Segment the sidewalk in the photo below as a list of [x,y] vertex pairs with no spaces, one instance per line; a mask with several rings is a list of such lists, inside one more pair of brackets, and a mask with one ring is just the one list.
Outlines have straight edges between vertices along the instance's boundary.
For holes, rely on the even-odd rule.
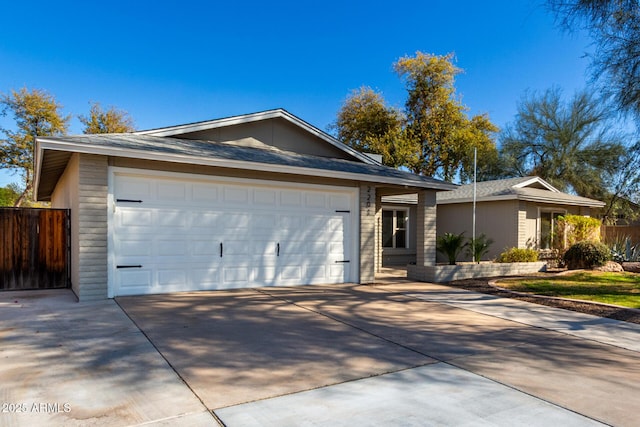
[[399,291],[409,296],[423,300],[440,303],[467,310],[544,329],[550,330],[634,351],[640,353],[640,324],[630,323],[532,303],[509,298],[503,298],[435,284],[414,282],[406,282],[374,285],[378,288]]

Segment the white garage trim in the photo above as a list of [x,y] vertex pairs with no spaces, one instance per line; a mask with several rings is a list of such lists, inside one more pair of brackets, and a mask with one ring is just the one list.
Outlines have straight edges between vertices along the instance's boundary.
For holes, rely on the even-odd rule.
[[[180,278],[171,276],[171,263],[196,262],[189,251],[179,256],[181,241],[177,240],[175,248],[170,245],[171,236],[162,242],[172,254],[167,265],[161,264],[159,253],[164,249],[157,244],[149,250],[154,250],[154,264],[163,266],[162,272],[156,270],[155,282],[161,273],[169,285],[156,289],[160,292],[171,292],[180,290],[221,289],[246,286],[314,283],[329,274],[328,269],[332,271],[332,281],[341,282],[337,275],[341,274],[351,282],[359,281],[359,225],[358,188],[236,178],[113,167],[109,167],[108,184],[108,297],[137,293],[135,288],[119,289],[124,277],[144,279],[145,272],[134,267],[135,262],[123,265],[124,248],[134,248],[136,255],[145,256],[145,241],[140,237],[131,241],[116,235],[118,230],[135,231],[144,221],[137,224],[126,223],[129,219],[143,214],[150,215],[145,209],[162,213],[163,217],[156,216],[153,224],[167,223],[164,218],[174,214],[178,225],[184,212],[191,216],[190,221],[211,221],[229,240],[224,249],[226,263],[235,256],[239,261],[246,251],[246,245],[253,245],[250,255],[257,264],[249,273],[237,268],[237,277],[231,264],[221,267],[212,267],[215,261],[213,252],[201,261],[202,273],[206,277],[206,264],[221,275],[220,284],[205,284],[183,288],[178,285]],[[149,182],[163,187],[162,194],[158,186],[143,206],[125,197],[116,201],[116,186],[128,182],[119,191],[126,195],[132,184]],[[254,234],[266,233],[273,230],[289,243],[280,258],[280,243],[270,242],[260,250],[261,238],[252,238]],[[328,260],[334,248],[350,260],[342,267],[331,267]],[[175,201],[170,201],[172,183],[191,189],[192,194],[184,197],[177,192]],[[252,224],[246,228],[229,228],[236,218]],[[197,200],[195,187],[205,191],[216,193]],[[224,205],[217,197],[222,190],[226,199]],[[191,230],[189,235],[198,240],[198,230]],[[267,258],[277,249],[279,259]],[[154,231],[152,226],[145,231],[153,239]],[[296,253],[295,244],[304,246],[304,250]],[[233,236],[244,234],[243,239],[233,241]],[[287,196],[293,199],[290,207],[285,203]],[[339,207],[331,211],[334,201],[339,201]],[[305,222],[303,227],[296,226],[295,220]],[[276,193],[279,197],[277,204],[271,201]],[[318,266],[315,276],[314,267],[324,261],[325,267]],[[339,242],[330,243],[339,235],[343,236]],[[140,288],[140,293],[155,293],[147,290]],[[202,235],[202,242],[213,244]],[[306,203],[296,202],[302,195]],[[244,193],[252,195],[252,200],[246,199]],[[260,256],[261,250],[265,250],[262,263]],[[233,200],[236,196],[240,198],[235,206]],[[260,218],[264,220],[262,225],[255,221]],[[190,282],[195,283],[196,272]],[[247,258],[240,262],[250,263]],[[177,287],[171,286],[174,279]],[[309,235],[303,238],[302,233]]]

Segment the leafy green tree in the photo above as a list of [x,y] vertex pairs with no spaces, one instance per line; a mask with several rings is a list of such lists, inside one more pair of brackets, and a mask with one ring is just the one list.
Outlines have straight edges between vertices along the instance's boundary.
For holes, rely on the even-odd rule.
[[383,164],[393,167],[413,164],[416,150],[411,141],[407,139],[403,127],[404,118],[401,112],[396,109],[387,106],[381,94],[374,91],[368,87],[362,87],[352,92],[346,100],[337,115],[337,119],[332,128],[337,131],[337,137],[343,142],[361,152],[379,154],[383,156]]
[[462,71],[453,64],[453,54],[442,56],[431,55],[417,52],[415,56],[400,58],[394,65],[395,72],[404,79],[408,95],[405,105],[405,114],[407,118],[407,133],[419,145],[418,162],[410,167],[414,172],[430,176],[439,176],[446,180],[451,180],[461,171],[467,178],[472,170],[473,148],[477,147],[479,151],[488,153],[496,149],[492,136],[498,129],[490,121],[487,115],[475,116],[470,120],[466,114],[467,109],[457,98],[454,84],[456,75]]
[[607,127],[607,112],[604,106],[589,93],[584,91],[576,93],[568,103],[563,102],[561,89],[551,88],[541,94],[531,93],[524,96],[518,107],[518,113],[513,124],[506,127],[501,136],[501,156],[506,176],[521,176],[538,175],[563,191],[572,191],[581,196],[602,199],[606,196],[610,178],[616,171],[625,148],[615,135],[609,133]]
[[633,221],[639,219],[639,214],[636,206],[640,204],[640,140],[626,149],[620,160],[619,165],[616,171],[612,176],[609,188],[609,193],[607,198],[603,200],[607,203],[600,213],[601,218],[605,224],[611,224],[615,223],[618,217],[621,216]]
[[570,31],[582,29],[587,31],[593,40],[595,51],[591,58],[593,80],[601,83],[601,88],[613,97],[621,110],[632,113],[640,121],[640,2],[636,0],[547,0],[550,8],[564,29]]
[[384,163],[392,167],[404,166],[416,173],[451,180],[456,176],[464,181],[469,179],[473,172],[473,148],[477,148],[480,156],[497,160],[497,152],[493,138],[498,129],[485,114],[468,118],[465,108],[456,97],[454,83],[455,77],[461,70],[452,64],[453,55],[437,56],[417,52],[415,56],[400,58],[394,65],[394,70],[406,83],[407,95],[404,111],[388,107],[382,96],[366,86],[351,93],[339,111],[333,128],[340,140],[359,150],[382,154]]
[[4,187],[0,187],[0,206],[4,207],[13,206],[20,196],[22,191],[17,184],[13,183]]
[[37,89],[29,90],[23,88],[18,91],[12,90],[8,93],[0,95],[1,114],[5,116],[10,113],[15,121],[16,129],[12,130],[0,127],[0,132],[4,137],[0,138],[0,167],[9,169],[20,174],[23,180],[24,190],[14,204],[19,207],[32,193],[33,181],[33,157],[35,137],[42,136],[62,135],[67,132],[70,116],[62,115],[62,105],[57,103],[53,96],[42,90]]
[[78,118],[84,125],[83,133],[88,134],[121,133],[131,132],[135,131],[134,121],[126,111],[118,109],[112,106],[105,111],[99,103],[95,102],[91,104],[89,115],[87,116],[80,115]]

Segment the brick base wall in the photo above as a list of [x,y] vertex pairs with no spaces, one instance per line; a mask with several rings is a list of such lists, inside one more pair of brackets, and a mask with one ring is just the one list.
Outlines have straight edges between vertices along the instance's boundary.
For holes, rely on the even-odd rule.
[[408,265],[407,272],[407,278],[417,281],[439,283],[443,283],[455,280],[504,276],[514,276],[531,274],[537,272],[546,271],[547,265],[545,262],[525,262],[521,263],[492,263],[470,264],[428,266]]

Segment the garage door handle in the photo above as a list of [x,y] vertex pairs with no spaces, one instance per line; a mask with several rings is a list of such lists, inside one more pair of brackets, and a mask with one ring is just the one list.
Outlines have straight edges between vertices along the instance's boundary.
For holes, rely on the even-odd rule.
[[220,257],[223,257],[223,244],[221,241],[220,246]]
[[135,203],[140,203],[144,202],[142,200],[126,199],[116,199],[116,202],[120,202]]
[[277,243],[277,248],[276,246],[277,251],[277,255],[279,258],[280,250],[280,243]]
[[142,268],[142,265],[117,265],[116,267],[117,269],[132,268]]
[[339,261],[335,261],[335,263],[350,263],[350,260],[341,260]]

